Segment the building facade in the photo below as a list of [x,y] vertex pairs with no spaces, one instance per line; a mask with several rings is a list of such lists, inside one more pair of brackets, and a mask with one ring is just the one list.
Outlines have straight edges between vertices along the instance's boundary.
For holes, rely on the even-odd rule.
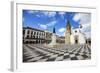
[[23,27],[23,43],[32,43],[37,44],[38,43],[42,44],[40,43],[45,43],[46,41],[46,39],[44,39],[48,36],[46,36],[46,32],[45,32],[41,30],[36,29],[28,27]]
[[86,43],[86,39],[85,34],[81,32],[79,28],[74,29],[72,31],[72,35],[71,33],[70,38],[71,44],[85,44]]
[[[53,33],[48,31],[42,30],[37,29],[29,27],[23,27],[23,43],[37,44],[50,44],[52,40],[52,37]],[[65,43],[65,39],[64,41],[65,38],[63,37],[59,37],[57,34],[56,36],[56,42],[59,43]],[[53,32],[55,32],[54,30]]]
[[92,43],[91,42],[90,40],[88,41],[86,38],[85,34],[82,32],[81,31],[82,26],[77,28],[72,29],[71,26],[70,22],[68,21],[66,26],[65,39],[65,44],[84,44],[88,42]]

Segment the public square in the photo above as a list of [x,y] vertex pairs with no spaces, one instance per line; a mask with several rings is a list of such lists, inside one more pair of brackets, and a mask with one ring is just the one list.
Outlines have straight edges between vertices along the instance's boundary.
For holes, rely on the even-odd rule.
[[49,47],[44,44],[45,45],[41,44],[23,44],[23,61],[24,63],[29,62],[39,62],[54,61],[61,61],[76,60],[90,60],[91,58],[91,49],[90,45],[84,44],[86,45],[81,45],[77,44],[71,45],[60,44],[56,47]]

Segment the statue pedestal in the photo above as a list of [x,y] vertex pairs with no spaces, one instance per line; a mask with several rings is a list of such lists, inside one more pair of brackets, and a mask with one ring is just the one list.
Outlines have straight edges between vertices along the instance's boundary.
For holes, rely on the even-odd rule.
[[57,45],[56,40],[56,36],[53,32],[52,39],[52,40],[50,44],[47,45],[50,47],[56,47]]

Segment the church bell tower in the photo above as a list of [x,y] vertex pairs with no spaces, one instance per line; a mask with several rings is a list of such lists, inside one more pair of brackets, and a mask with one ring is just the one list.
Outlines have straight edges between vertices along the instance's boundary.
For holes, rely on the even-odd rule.
[[65,34],[65,44],[70,44],[70,40],[71,30],[71,26],[69,21],[67,21],[66,29]]

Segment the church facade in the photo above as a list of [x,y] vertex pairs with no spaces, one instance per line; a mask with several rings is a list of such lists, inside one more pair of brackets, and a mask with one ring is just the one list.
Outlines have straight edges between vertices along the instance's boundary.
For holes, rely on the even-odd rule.
[[65,44],[85,44],[86,43],[86,39],[85,34],[81,32],[81,28],[83,27],[77,27],[79,28],[72,29],[70,22],[68,21],[66,26],[65,37]]

